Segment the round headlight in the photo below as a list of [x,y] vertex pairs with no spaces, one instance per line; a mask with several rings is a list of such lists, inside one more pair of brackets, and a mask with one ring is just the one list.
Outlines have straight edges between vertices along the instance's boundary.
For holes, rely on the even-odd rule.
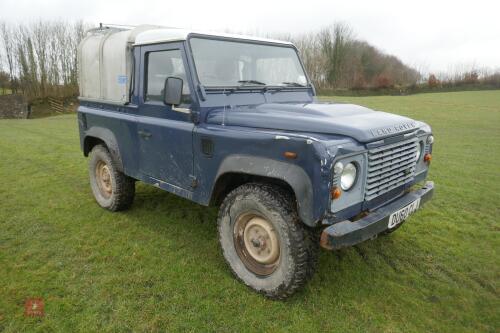
[[341,176],[340,181],[342,190],[346,191],[352,188],[356,180],[357,173],[357,169],[355,165],[352,163],[348,163],[344,168],[342,173]]
[[426,142],[428,143],[426,144],[432,144],[434,143],[434,139],[433,135],[429,135],[427,138]]
[[420,160],[422,152],[422,144],[419,142],[417,145],[416,158],[417,163]]

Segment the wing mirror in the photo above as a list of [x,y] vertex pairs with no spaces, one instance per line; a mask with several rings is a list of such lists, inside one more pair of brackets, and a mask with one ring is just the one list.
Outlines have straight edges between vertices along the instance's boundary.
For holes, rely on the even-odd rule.
[[163,100],[166,105],[171,105],[173,106],[181,104],[182,95],[183,81],[181,78],[175,77],[168,77],[165,81],[164,89],[164,93]]

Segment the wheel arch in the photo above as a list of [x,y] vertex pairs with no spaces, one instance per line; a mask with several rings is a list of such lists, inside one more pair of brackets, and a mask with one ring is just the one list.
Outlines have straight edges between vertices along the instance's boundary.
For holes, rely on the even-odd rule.
[[218,205],[230,191],[246,183],[255,182],[259,182],[270,183],[289,191],[293,196],[296,201],[297,210],[300,218],[307,226],[316,226],[316,221],[313,215],[313,194],[311,181],[309,177],[303,169],[297,165],[284,162],[261,157],[248,156],[242,155],[233,155],[224,159],[217,173],[213,188],[212,188],[210,204],[214,205]]
[[83,141],[83,150],[84,156],[88,156],[93,147],[99,144],[104,144],[109,151],[119,171],[123,172],[123,164],[121,156],[120,151],[116,137],[112,131],[108,129],[100,127],[92,127],[86,131]]

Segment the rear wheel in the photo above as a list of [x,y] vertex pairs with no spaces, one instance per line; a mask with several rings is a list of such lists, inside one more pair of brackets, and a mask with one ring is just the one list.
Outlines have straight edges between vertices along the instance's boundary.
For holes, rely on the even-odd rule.
[[315,233],[303,225],[298,217],[293,199],[287,192],[277,187],[264,184],[245,184],[231,192],[224,201],[219,212],[218,223],[220,242],[223,254],[234,275],[251,288],[271,298],[283,299],[291,295],[305,284],[314,273],[319,244],[313,241]]
[[126,209],[132,205],[135,193],[135,181],[118,170],[116,165],[112,157],[107,148],[103,145],[96,145],[90,153],[89,164],[89,172],[91,188],[97,203],[102,207],[111,211],[118,211]]

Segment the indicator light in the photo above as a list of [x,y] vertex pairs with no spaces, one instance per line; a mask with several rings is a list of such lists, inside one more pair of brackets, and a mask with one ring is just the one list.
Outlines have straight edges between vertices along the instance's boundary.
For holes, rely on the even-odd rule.
[[338,186],[337,188],[336,186],[331,189],[331,199],[333,200],[337,199],[341,196],[342,192],[342,191]]

